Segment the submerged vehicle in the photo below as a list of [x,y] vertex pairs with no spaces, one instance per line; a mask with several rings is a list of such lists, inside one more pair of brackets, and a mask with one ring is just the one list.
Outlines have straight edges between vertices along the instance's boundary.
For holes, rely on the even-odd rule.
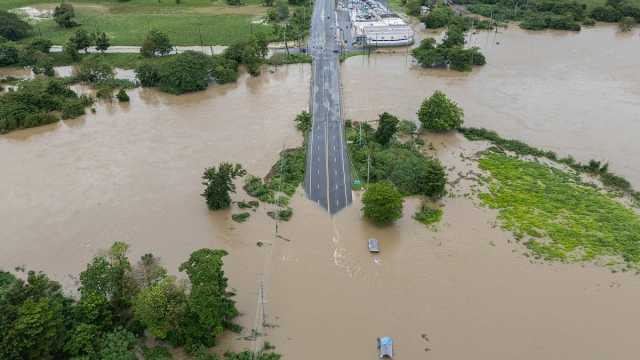
[[386,336],[384,337],[379,337],[377,340],[377,346],[379,353],[379,358],[383,359],[384,358],[392,359],[393,355],[393,341],[391,337]]

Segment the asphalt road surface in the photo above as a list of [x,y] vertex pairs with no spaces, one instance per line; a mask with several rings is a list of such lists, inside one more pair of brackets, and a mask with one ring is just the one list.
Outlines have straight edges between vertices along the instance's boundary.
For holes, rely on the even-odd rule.
[[311,132],[309,136],[305,177],[305,190],[309,199],[316,202],[333,214],[350,205],[352,201],[351,186],[350,164],[344,132],[344,124],[342,119],[339,64],[340,46],[337,37],[335,3],[331,0],[316,0],[314,4],[309,51],[313,59],[312,67],[311,110],[313,122]]

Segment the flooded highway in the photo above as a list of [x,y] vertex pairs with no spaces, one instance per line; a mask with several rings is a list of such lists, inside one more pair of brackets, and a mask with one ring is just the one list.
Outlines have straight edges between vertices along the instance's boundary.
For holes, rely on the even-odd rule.
[[[116,240],[131,243],[131,259],[152,251],[172,273],[196,249],[207,247],[228,249],[224,267],[237,296],[243,335],[226,333],[219,349],[252,347],[251,341],[239,340],[255,326],[260,284],[264,284],[267,339],[289,360],[375,359],[375,337],[386,335],[394,337],[397,360],[438,359],[627,359],[636,357],[640,291],[640,277],[587,265],[533,263],[523,254],[524,248],[496,226],[495,213],[462,196],[445,197],[443,221],[432,230],[410,218],[421,200],[407,198],[403,218],[392,227],[378,228],[360,218],[361,193],[354,193],[353,204],[333,217],[306,199],[301,188],[292,199],[293,219],[279,225],[278,236],[264,204],[244,225],[231,221],[232,211],[209,212],[200,194],[202,169],[222,161],[241,162],[251,174],[265,175],[282,149],[303,143],[292,119],[309,104],[310,65],[289,65],[253,78],[244,73],[236,84],[210,87],[207,91],[177,97],[149,89],[131,90],[131,104],[99,102],[97,114],[0,136],[0,268],[24,267],[44,271],[70,289],[90,258]],[[612,169],[626,176],[640,188],[640,161],[632,155],[640,152],[640,74],[637,70],[640,52],[638,32],[620,36],[613,26],[582,30],[581,34],[548,32],[530,34],[516,28],[485,40],[483,33],[473,37],[487,56],[488,64],[468,74],[415,68],[404,52],[349,58],[342,66],[345,116],[355,120],[372,119],[384,110],[412,120],[422,99],[440,88],[463,106],[467,125],[488,127],[513,137],[583,159],[609,159]],[[480,149],[457,135],[425,136],[453,177],[463,166],[460,156]],[[382,252],[374,257],[366,251],[366,238],[379,238]],[[241,189],[234,200],[249,199]]]

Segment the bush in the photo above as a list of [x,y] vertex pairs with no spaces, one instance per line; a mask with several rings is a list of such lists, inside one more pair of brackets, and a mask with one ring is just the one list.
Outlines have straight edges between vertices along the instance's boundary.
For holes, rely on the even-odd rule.
[[364,216],[378,225],[386,225],[402,217],[403,201],[402,195],[390,181],[383,181],[374,184],[370,184],[362,197]]
[[18,51],[17,47],[12,43],[0,43],[0,66],[6,66],[13,65],[17,64],[19,60]]
[[31,25],[26,22],[22,20],[15,14],[6,11],[0,10],[0,36],[11,41],[15,41],[19,40],[28,36],[32,29]]
[[582,25],[587,26],[594,26],[596,25],[596,21],[592,18],[586,18],[582,23]]
[[414,219],[419,222],[423,223],[425,225],[431,225],[435,223],[439,222],[442,217],[442,210],[438,208],[436,209],[432,208],[425,204],[422,204],[420,208],[414,215]]
[[447,26],[451,18],[455,16],[453,12],[449,7],[445,6],[437,6],[428,14],[421,20],[424,22],[426,28],[439,28]]
[[33,80],[22,81],[16,91],[0,95],[0,133],[5,133],[17,129],[37,126],[57,121],[56,112],[61,112],[64,119],[84,115],[84,107],[90,104],[89,98],[78,97],[62,79],[50,79],[38,78]]
[[146,62],[143,62],[135,68],[136,77],[140,82],[142,86],[146,87],[150,87],[157,86],[160,80],[160,72],[159,65]]
[[220,55],[216,55],[211,58],[211,75],[215,80],[219,84],[231,83],[236,81],[238,77],[238,71],[237,73],[238,64],[236,61],[232,60]]
[[179,54],[160,65],[159,78],[160,76],[159,85],[161,90],[175,94],[204,90],[208,87],[210,61],[206,55],[192,51],[188,51],[183,53]]
[[49,53],[50,49],[53,45],[53,44],[50,40],[42,38],[36,38],[31,41],[27,47],[28,48],[30,49],[39,51],[43,53]]
[[402,120],[399,125],[398,128],[399,132],[408,135],[416,133],[417,129],[417,125],[412,121],[406,120]]
[[464,113],[462,109],[453,101],[449,99],[445,94],[439,91],[435,91],[433,95],[429,98],[424,100],[418,113],[418,117],[424,128],[430,130],[438,132],[453,130],[462,126]]
[[621,19],[619,23],[619,27],[620,31],[624,32],[628,32],[632,29],[636,22],[634,18],[632,17],[626,16]]
[[129,96],[128,95],[124,89],[120,89],[118,93],[116,94],[116,98],[121,102],[129,102],[130,100]]
[[95,58],[88,61],[82,62],[79,68],[78,77],[81,81],[90,82],[88,83],[96,84],[106,82],[114,79],[114,75],[115,75],[113,67],[109,64],[101,61]]
[[598,21],[609,22],[618,22],[623,16],[621,12],[617,9],[611,6],[607,5],[605,6],[599,6],[594,8],[591,13],[591,18],[592,18]]

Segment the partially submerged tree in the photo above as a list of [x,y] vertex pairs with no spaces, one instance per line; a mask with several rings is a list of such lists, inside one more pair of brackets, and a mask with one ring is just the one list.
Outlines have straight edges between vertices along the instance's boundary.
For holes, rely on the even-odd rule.
[[398,130],[399,119],[396,117],[386,112],[379,115],[378,127],[374,135],[376,141],[382,145],[387,145]]
[[362,198],[364,216],[378,225],[386,225],[402,217],[403,199],[402,195],[390,181],[381,181],[381,182],[370,184],[367,189]]
[[430,130],[438,132],[443,132],[453,130],[462,126],[464,113],[462,109],[453,101],[448,98],[445,94],[440,91],[435,91],[433,95],[429,98],[424,100],[418,112],[418,117],[424,128]]
[[202,184],[206,186],[206,187],[202,195],[206,199],[207,205],[210,210],[217,210],[227,208],[230,206],[231,202],[230,193],[235,193],[236,186],[233,182],[234,179],[239,176],[243,176],[247,173],[240,164],[223,163],[216,168],[215,166],[206,169],[203,175],[202,179],[205,180]]

